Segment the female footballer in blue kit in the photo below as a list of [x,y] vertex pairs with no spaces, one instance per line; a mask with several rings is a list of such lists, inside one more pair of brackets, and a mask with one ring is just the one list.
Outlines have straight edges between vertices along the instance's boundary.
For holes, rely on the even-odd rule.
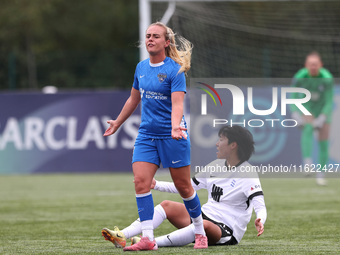
[[[137,65],[134,77],[134,81],[130,96],[127,100],[117,119],[108,121],[109,127],[103,135],[108,136],[114,134],[123,123],[134,111],[139,103],[142,102],[141,122],[133,153],[132,163],[138,211],[141,223],[142,237],[141,241],[123,249],[127,251],[148,250],[157,250],[158,246],[154,239],[153,230],[153,221],[154,207],[152,195],[150,189],[153,178],[160,164],[165,168],[169,168],[171,176],[178,191],[182,198],[195,227],[195,249],[207,248],[207,239],[204,229],[199,198],[192,186],[190,176],[190,141],[186,130],[186,124],[183,114],[183,105],[186,86],[185,73],[190,69],[191,53],[192,47],[190,42],[179,36],[182,49],[178,50],[175,43],[175,34],[170,28],[158,22],[150,25],[146,32],[145,45],[150,57]],[[105,227],[101,232],[105,238],[111,240],[114,233]],[[126,243],[120,245],[125,246]]]

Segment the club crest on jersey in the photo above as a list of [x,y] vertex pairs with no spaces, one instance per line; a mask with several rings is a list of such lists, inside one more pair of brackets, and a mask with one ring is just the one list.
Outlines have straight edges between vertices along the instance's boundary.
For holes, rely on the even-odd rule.
[[167,77],[168,76],[164,73],[159,73],[157,76],[160,83],[162,83]]
[[324,91],[324,85],[322,84],[320,84],[318,88],[320,92],[321,91]]

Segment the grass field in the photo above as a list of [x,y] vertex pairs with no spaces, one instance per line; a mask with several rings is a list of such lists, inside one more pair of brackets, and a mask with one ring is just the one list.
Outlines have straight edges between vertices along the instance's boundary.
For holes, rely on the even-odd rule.
[[[122,250],[116,248],[109,242],[104,240],[101,235],[101,228],[117,225],[122,228],[126,226],[137,218],[137,213],[132,180],[132,175],[124,174],[100,174],[96,175],[46,175],[0,176],[0,254],[123,254]],[[268,211],[267,221],[264,234],[258,238],[253,224],[254,216],[243,239],[239,245],[231,247],[222,246],[218,247],[211,247],[207,250],[200,251],[194,250],[192,244],[184,247],[174,248],[161,248],[156,252],[139,252],[139,254],[286,254],[340,254],[340,179],[331,179],[327,187],[316,186],[314,179],[261,179]],[[155,204],[167,199],[180,201],[179,195],[163,193],[153,191]],[[165,234],[175,229],[168,222],[164,222],[155,232],[156,236]],[[206,202],[207,195],[204,190],[199,192],[202,203]],[[160,175],[157,179],[166,180],[168,176]]]

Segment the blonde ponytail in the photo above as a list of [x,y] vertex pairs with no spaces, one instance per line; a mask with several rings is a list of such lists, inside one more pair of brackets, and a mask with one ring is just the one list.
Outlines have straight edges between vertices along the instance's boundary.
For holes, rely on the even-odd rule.
[[[193,46],[191,42],[184,38],[185,37],[178,36],[173,32],[171,28],[168,27],[164,24],[160,22],[157,22],[152,24],[148,27],[155,25],[163,27],[166,31],[165,38],[166,40],[170,40],[170,44],[166,49],[166,56],[170,57],[172,59],[176,62],[181,66],[179,73],[183,72],[187,73],[189,70],[191,66],[191,58],[192,50]],[[176,45],[176,39],[178,40],[179,44],[180,45]],[[174,37],[176,36],[177,38]]]

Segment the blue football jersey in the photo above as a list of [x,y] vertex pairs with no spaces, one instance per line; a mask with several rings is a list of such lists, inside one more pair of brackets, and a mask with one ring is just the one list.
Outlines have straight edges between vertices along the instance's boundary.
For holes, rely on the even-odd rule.
[[[186,82],[184,73],[178,73],[180,65],[167,56],[163,62],[156,64],[152,64],[149,59],[142,61],[137,65],[134,77],[133,87],[140,91],[142,108],[141,119],[141,123],[139,129],[139,134],[152,138],[171,138],[171,113],[172,109],[171,96],[171,92],[181,91],[186,92]],[[183,116],[181,126],[187,127]]]

